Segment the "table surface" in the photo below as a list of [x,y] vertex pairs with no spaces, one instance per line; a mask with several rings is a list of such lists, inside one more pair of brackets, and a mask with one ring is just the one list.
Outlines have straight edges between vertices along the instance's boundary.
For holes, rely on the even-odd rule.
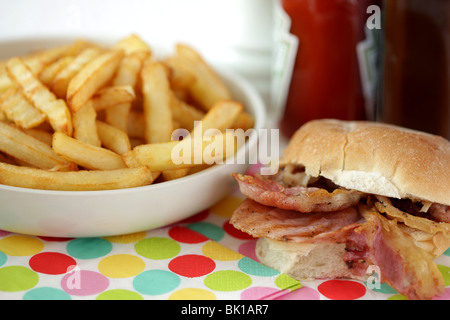
[[[386,284],[377,285],[351,280],[321,280],[300,282],[259,263],[254,251],[256,240],[237,230],[228,223],[234,210],[243,200],[242,194],[236,190],[214,206],[178,223],[161,228],[127,235],[97,238],[50,238],[17,234],[0,230],[0,299],[17,300],[25,299],[90,300],[98,299],[193,300],[252,300],[275,299],[279,300],[360,299],[405,299]],[[450,249],[435,261],[444,276],[447,288],[441,299],[450,299]]]

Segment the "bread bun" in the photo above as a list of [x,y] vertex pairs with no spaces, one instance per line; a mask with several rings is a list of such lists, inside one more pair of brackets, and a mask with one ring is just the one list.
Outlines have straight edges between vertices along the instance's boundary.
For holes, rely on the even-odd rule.
[[335,243],[331,242],[327,243],[322,242],[314,243],[298,243],[278,241],[266,238],[258,238],[256,245],[256,254],[261,263],[265,265],[288,275],[298,280],[309,280],[331,278],[349,278],[359,280],[366,280],[366,278],[356,277],[352,274],[344,261],[345,247],[345,243]]
[[280,162],[281,165],[292,164],[305,167],[306,173],[313,177],[322,176],[345,188],[395,198],[408,198],[450,205],[450,147],[450,142],[442,137],[381,123],[369,122],[345,121],[324,119],[309,122],[300,128],[293,136]]

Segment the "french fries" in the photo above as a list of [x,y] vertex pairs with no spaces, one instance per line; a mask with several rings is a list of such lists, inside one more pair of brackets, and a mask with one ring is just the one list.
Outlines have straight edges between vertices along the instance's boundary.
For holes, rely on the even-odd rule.
[[104,86],[112,77],[116,71],[119,64],[123,56],[123,51],[119,50],[112,50],[101,55],[90,62],[75,75],[68,84],[67,93],[67,101],[70,108],[74,113],[78,111],[94,95],[96,91]]
[[201,127],[194,128],[193,135],[195,136],[197,130],[201,132],[202,136],[206,130],[212,129],[225,130],[231,128],[235,122],[237,118],[241,113],[243,109],[242,104],[230,100],[225,101],[220,101],[213,106],[206,114],[202,119],[201,123]]
[[[42,83],[47,86],[50,86],[51,82],[57,77],[58,74],[74,61],[74,57],[70,56],[68,56],[60,59],[56,61],[52,64],[47,67],[39,74],[39,78]],[[64,97],[64,95],[61,96]]]
[[203,119],[205,112],[194,107],[185,101],[180,99],[173,94],[171,98],[172,98],[171,103],[171,108],[173,119],[179,122],[181,127],[186,129],[190,131],[193,129],[195,121],[199,121]]
[[193,48],[183,44],[178,44],[176,47],[175,65],[182,65],[183,70],[192,75],[195,79],[188,88],[189,92],[193,99],[195,99],[203,109],[207,111],[218,102],[222,100],[231,100],[232,98],[231,94],[228,89],[215,72]]
[[153,174],[147,167],[129,168],[103,171],[97,170],[89,171],[85,170],[69,172],[60,172],[41,170],[25,167],[18,166],[0,162],[0,183],[13,186],[26,188],[47,190],[70,191],[90,191],[109,190],[130,188],[148,185],[153,182]]
[[7,123],[0,121],[0,151],[1,151],[17,159],[29,164],[34,167],[43,169],[68,168],[74,167],[71,163],[57,156],[50,146],[15,127]]
[[97,112],[103,110],[108,109],[117,105],[127,104],[131,104],[136,98],[134,90],[132,86],[126,85],[121,86],[112,86],[104,88],[98,91],[92,98],[93,107]]
[[8,60],[6,67],[9,76],[14,84],[20,89],[22,93],[33,105],[47,116],[51,125],[55,131],[61,131],[71,136],[73,128],[70,112],[64,100],[57,99],[55,95],[36,78],[31,71],[20,58],[16,57]]
[[118,154],[121,155],[131,150],[131,145],[130,140],[127,134],[123,131],[114,126],[101,121],[96,120],[96,124],[98,135],[102,145],[108,149],[113,151]]
[[116,49],[124,50],[126,54],[131,54],[137,52],[144,52],[151,53],[151,49],[146,42],[142,40],[138,35],[134,34],[130,35],[130,36],[119,41],[115,46]]
[[5,115],[7,119],[14,123],[23,128],[28,129],[35,127],[41,124],[45,121],[46,117],[45,115],[28,102],[28,101],[15,87],[11,87],[0,99],[0,109]]
[[[177,45],[174,55],[160,59],[155,57],[150,46],[134,34],[107,48],[80,39],[70,45],[45,50],[27,55],[12,57],[0,62],[0,183],[25,188],[70,191],[95,191],[137,187],[177,179],[203,170],[223,161],[235,153],[243,142],[226,129],[248,129],[254,125],[254,118],[244,111],[244,106],[232,98],[230,92],[217,74],[197,52],[185,45]],[[183,138],[178,138],[175,129],[181,129]]]
[[[113,82],[113,86],[129,86],[135,90],[137,87],[140,79],[140,73],[144,62],[151,57],[151,51],[144,48],[139,44],[143,41],[136,40],[136,36],[133,36],[127,40],[133,43],[125,47],[131,50],[124,50],[129,53],[123,58]],[[108,107],[105,111],[105,121],[110,124],[126,132],[127,131],[129,114],[132,107],[132,102],[124,102]],[[120,44],[120,46],[125,46],[124,44]]]
[[142,73],[142,88],[144,99],[145,133],[145,138],[148,143],[157,143],[170,141],[173,130],[172,114],[171,109],[171,91],[166,68],[162,63],[149,61],[143,68]]
[[[136,147],[123,155],[124,162],[130,167],[135,167],[144,165],[150,168],[150,170],[157,172],[169,170],[175,170],[195,167],[202,165],[222,162],[228,157],[234,154],[237,148],[233,134],[229,132],[207,137],[200,138],[200,141],[190,140],[190,143],[184,143],[185,140],[181,141],[173,141],[164,143],[144,144]],[[174,161],[175,157],[178,161]]]
[[76,57],[71,59],[71,61],[55,75],[50,84],[50,87],[55,94],[60,98],[65,98],[67,94],[68,86],[73,77],[87,64],[95,58],[100,55],[101,51],[99,48],[88,48],[84,50]]
[[97,147],[68,136],[60,132],[55,132],[52,144],[54,152],[61,157],[77,164],[84,168],[92,170],[108,170],[121,169],[126,167],[121,156],[114,152],[101,147]]
[[73,114],[74,138],[80,141],[97,147],[101,147],[101,142],[98,133],[96,123],[97,117],[97,113],[93,105],[92,100],[83,107],[77,112]]

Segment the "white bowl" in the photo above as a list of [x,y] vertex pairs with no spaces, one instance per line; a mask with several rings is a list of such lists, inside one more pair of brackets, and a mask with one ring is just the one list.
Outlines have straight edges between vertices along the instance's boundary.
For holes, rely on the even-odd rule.
[[[218,165],[192,175],[172,181],[136,188],[106,191],[53,191],[37,190],[0,185],[0,228],[7,231],[34,235],[56,237],[94,237],[126,234],[148,230],[168,225],[189,217],[211,206],[229,193],[235,185],[231,176],[231,172],[244,172],[250,164],[234,162]],[[255,132],[250,136],[246,145],[239,149],[236,155],[237,159],[242,159],[242,153],[256,153],[258,140],[257,131],[265,126],[266,116],[265,106],[260,96],[250,84],[239,75],[215,66],[217,70],[232,92],[234,98],[243,103],[246,109],[255,119]],[[11,49],[11,43],[0,44],[0,53],[7,49],[11,54],[26,53],[25,49],[36,46],[37,42],[20,41],[20,46]],[[45,40],[46,44],[54,42]]]

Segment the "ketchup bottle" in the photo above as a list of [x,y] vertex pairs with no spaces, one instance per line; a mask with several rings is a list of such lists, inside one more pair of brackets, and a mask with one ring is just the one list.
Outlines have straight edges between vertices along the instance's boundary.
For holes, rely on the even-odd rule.
[[[378,55],[378,34],[381,27],[369,29],[366,24],[371,14],[367,13],[369,6],[375,9],[380,9],[382,0],[279,0],[279,7],[286,18],[290,19],[289,30],[292,42],[290,46],[279,49],[275,56],[275,77],[287,77],[291,81],[284,80],[285,90],[284,97],[282,80],[273,86],[275,94],[275,107],[283,109],[280,125],[281,132],[289,138],[304,122],[320,118],[333,118],[345,120],[362,120],[374,118],[377,77]],[[288,49],[296,48],[296,53],[291,55],[291,65],[289,68],[289,59],[284,57],[289,56]],[[280,43],[287,44],[287,39],[282,39]],[[279,23],[278,29],[282,28],[283,23]],[[282,33],[277,29],[278,35]],[[280,68],[285,68],[282,73]]]

